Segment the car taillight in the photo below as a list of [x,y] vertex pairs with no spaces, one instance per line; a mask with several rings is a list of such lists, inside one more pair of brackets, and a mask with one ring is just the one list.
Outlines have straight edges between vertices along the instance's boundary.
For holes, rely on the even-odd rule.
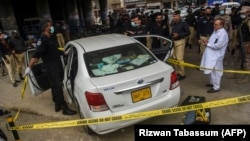
[[170,87],[169,89],[172,90],[179,86],[179,83],[177,73],[175,71],[171,73]]
[[102,94],[100,93],[94,93],[86,91],[85,94],[88,104],[91,110],[95,112],[104,111],[109,109]]

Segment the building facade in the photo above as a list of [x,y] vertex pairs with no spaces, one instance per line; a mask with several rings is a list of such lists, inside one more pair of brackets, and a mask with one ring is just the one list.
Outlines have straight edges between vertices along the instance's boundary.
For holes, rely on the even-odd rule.
[[[183,6],[187,4],[193,4],[197,6],[199,5],[206,4],[209,2],[220,1],[218,0],[59,0],[25,0],[25,2],[20,0],[0,0],[0,23],[5,31],[12,30],[19,30],[22,36],[26,37],[28,33],[29,34],[38,34],[32,32],[38,32],[36,25],[38,24],[40,20],[47,19],[54,21],[58,21],[63,20],[67,21],[71,24],[77,24],[77,26],[91,26],[94,22],[94,16],[98,14],[102,18],[102,23],[106,24],[107,20],[107,16],[109,12],[112,12],[117,9],[120,10],[138,8],[172,8],[172,9]],[[228,1],[241,1],[239,0],[226,0]],[[225,0],[219,0],[224,2]]]

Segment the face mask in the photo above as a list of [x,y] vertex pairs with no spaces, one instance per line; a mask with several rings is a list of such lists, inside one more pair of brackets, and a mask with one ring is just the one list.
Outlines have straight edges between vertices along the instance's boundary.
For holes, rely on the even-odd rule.
[[54,33],[54,27],[52,25],[50,28],[50,33]]
[[243,19],[247,18],[246,17],[246,15],[242,14],[239,16]]
[[8,35],[4,35],[4,39],[7,39],[8,37]]
[[226,13],[222,10],[218,12],[221,14],[219,15],[224,15]]
[[137,27],[138,26],[135,22],[131,22],[131,26],[133,27]]

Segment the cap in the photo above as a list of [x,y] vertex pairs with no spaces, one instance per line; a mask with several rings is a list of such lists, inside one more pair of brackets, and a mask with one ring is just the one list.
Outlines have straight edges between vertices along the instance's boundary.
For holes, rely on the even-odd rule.
[[225,10],[226,8],[226,6],[221,6],[220,5],[219,10]]
[[242,6],[241,11],[240,9],[240,13],[244,13],[250,11],[250,6]]
[[174,15],[178,15],[182,12],[179,10],[177,10],[173,12]]
[[44,30],[47,26],[48,23],[52,21],[46,20],[44,20],[40,22],[40,27],[43,32]]

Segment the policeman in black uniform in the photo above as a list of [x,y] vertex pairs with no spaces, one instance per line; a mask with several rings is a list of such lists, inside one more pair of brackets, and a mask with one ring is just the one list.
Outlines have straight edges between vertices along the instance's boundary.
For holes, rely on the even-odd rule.
[[[142,16],[138,15],[135,15],[131,17],[131,26],[127,31],[127,35],[130,36],[143,35],[147,34],[147,28],[142,22]],[[146,39],[145,37],[143,38],[137,38],[137,40],[144,44],[146,47]]]
[[219,14],[220,10],[220,4],[218,3],[216,3],[214,8],[212,8],[212,13],[211,13],[213,17],[214,17]]
[[42,24],[41,28],[42,32],[41,36],[37,44],[36,52],[35,53],[32,57],[28,66],[25,71],[25,75],[29,74],[33,65],[34,64],[38,62],[39,58],[41,58],[43,62],[44,66],[44,70],[48,78],[52,93],[52,97],[53,101],[55,104],[55,111],[57,112],[61,110],[64,115],[72,115],[76,114],[76,112],[68,108],[67,104],[64,100],[63,89],[62,90],[63,85],[62,80],[63,82],[63,70],[62,63],[59,55],[64,53],[59,51],[57,48],[56,40],[54,39],[52,35],[54,31],[54,29],[51,22],[49,21],[44,21]]
[[186,18],[185,19],[185,20],[189,26],[190,33],[188,37],[187,36],[186,44],[187,42],[186,47],[188,46],[191,50],[194,39],[195,35],[195,28],[196,20],[194,14],[192,13],[192,9],[190,8],[186,11],[188,11],[188,14]]
[[197,24],[197,36],[199,40],[198,43],[199,41],[200,47],[200,54],[203,54],[205,47],[205,43],[214,30],[214,18],[215,17],[211,16],[212,11],[211,7],[207,7],[205,11],[205,15],[204,16],[200,18]]
[[[159,35],[163,36],[167,38],[170,38],[168,23],[163,21],[163,17],[162,13],[158,12],[160,13],[155,13],[155,20],[150,26],[148,29],[149,29],[150,34]],[[151,48],[161,48],[161,41],[157,38],[153,38],[152,40],[152,44]]]

